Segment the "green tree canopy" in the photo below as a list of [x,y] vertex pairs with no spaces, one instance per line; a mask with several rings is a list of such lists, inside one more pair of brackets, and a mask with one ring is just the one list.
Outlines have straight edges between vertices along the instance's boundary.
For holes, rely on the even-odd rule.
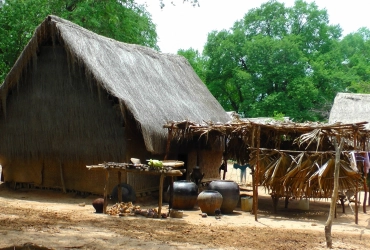
[[114,39],[119,41],[147,46],[158,50],[156,28],[151,19],[151,15],[146,10],[144,6],[136,4],[133,0],[106,0],[102,1],[94,0],[6,0],[5,4],[0,5],[0,83],[2,83],[7,73],[13,65],[26,44],[31,38],[36,27],[50,14],[56,15],[71,21],[94,32]]
[[248,117],[267,116],[271,117],[277,112],[293,118],[297,121],[310,120],[322,120],[326,118],[337,91],[345,89],[350,83],[344,72],[343,58],[340,52],[340,44],[341,28],[337,25],[329,25],[328,16],[326,10],[320,10],[315,3],[308,4],[301,0],[297,0],[293,7],[287,7],[282,3],[272,0],[259,7],[251,10],[229,30],[216,31],[210,32],[204,51],[204,56],[206,60],[206,83],[210,90],[226,110],[234,110]]
[[347,90],[357,93],[370,93],[370,29],[363,27],[365,28],[361,28],[356,32],[350,34],[343,38],[340,44],[341,53],[343,56],[343,61],[342,63],[345,67],[345,74],[348,76],[351,83]]
[[203,82],[205,82],[205,63],[204,58],[199,52],[199,51],[192,48],[191,48],[187,50],[179,49],[176,54],[184,56],[189,62],[191,66],[192,66],[194,70]]

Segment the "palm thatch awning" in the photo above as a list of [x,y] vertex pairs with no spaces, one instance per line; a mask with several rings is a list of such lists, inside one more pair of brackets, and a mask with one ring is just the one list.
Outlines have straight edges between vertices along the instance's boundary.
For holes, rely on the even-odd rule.
[[[289,121],[281,121],[261,119],[243,120],[238,119],[224,124],[218,123],[206,123],[200,124],[188,121],[182,121],[174,123],[169,123],[163,126],[171,130],[173,134],[178,140],[190,138],[197,136],[209,138],[214,136],[226,138],[226,154],[228,158],[244,163],[248,162],[253,166],[258,167],[258,182],[275,194],[283,196],[330,197],[333,189],[333,180],[335,152],[334,139],[345,138],[345,144],[341,155],[340,174],[340,189],[345,190],[358,188],[363,178],[360,169],[354,167],[350,152],[364,150],[368,147],[370,135],[369,131],[365,129],[367,122],[351,123],[347,124],[339,123],[330,124],[309,122],[305,123],[296,123]],[[256,130],[260,130],[260,136],[257,136]]]
[[157,154],[164,153],[167,136],[167,131],[163,128],[163,124],[171,120],[181,120],[188,119],[198,122],[213,120],[211,121],[227,122],[229,118],[225,111],[196,74],[187,60],[183,57],[176,55],[160,53],[147,47],[119,42],[96,34],[64,19],[54,16],[49,16],[37,28],[33,36],[9,73],[0,89],[0,102],[2,113],[6,117],[6,110],[7,97],[10,90],[16,87],[18,82],[22,75],[30,66],[37,67],[37,54],[41,45],[63,46],[67,54],[70,70],[75,70],[79,67],[84,68],[87,78],[119,100],[120,108],[124,107],[134,117],[137,126],[142,133],[148,151]]

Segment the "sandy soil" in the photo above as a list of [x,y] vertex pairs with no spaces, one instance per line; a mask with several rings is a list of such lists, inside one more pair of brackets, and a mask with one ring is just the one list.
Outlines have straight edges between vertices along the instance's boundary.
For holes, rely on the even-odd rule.
[[[288,209],[284,208],[284,201],[280,199],[277,214],[272,214],[272,204],[270,196],[261,189],[259,199],[258,221],[255,221],[255,216],[248,212],[241,211],[240,206],[235,209],[232,215],[222,215],[219,220],[212,216],[201,218],[201,210],[197,207],[190,211],[184,211],[184,217],[180,219],[173,218],[161,219],[146,218],[142,216],[129,216],[121,217],[102,214],[97,214],[91,204],[97,196],[82,197],[72,193],[65,194],[58,191],[20,189],[16,190],[10,189],[1,183],[0,188],[0,249],[15,249],[14,246],[21,246],[29,243],[38,247],[22,249],[75,249],[205,249],[325,249],[326,245],[324,233],[324,226],[328,216],[329,200],[316,200],[310,202],[310,207],[308,211],[298,209],[298,200],[291,200]],[[359,208],[359,222],[356,226],[354,214],[346,204],[346,213],[342,213],[341,208],[338,204],[337,218],[333,221],[332,232],[334,249],[370,249],[370,206],[367,207],[368,213],[362,213],[362,207]],[[153,208],[157,206],[157,196],[152,196],[140,198],[134,203],[144,208]],[[168,204],[164,203],[163,211],[168,211]],[[110,202],[109,207],[114,204]]]

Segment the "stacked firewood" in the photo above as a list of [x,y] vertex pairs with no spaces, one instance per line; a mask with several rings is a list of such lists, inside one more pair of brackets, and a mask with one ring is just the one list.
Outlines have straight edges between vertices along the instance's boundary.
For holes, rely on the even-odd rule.
[[[137,205],[136,206],[131,203],[133,202],[120,202],[122,203],[117,203],[107,210],[107,214],[111,215],[126,216],[135,216],[140,215],[149,218],[158,218],[158,212],[157,208],[141,209],[141,207]],[[160,217],[165,218],[167,217],[167,213],[162,213]]]

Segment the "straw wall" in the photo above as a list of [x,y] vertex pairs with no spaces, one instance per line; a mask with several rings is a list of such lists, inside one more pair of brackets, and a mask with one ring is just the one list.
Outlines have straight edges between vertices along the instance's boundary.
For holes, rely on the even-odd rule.
[[[86,165],[97,164],[110,161],[123,162],[127,159],[126,152],[126,137],[120,114],[111,106],[116,104],[110,102],[105,91],[101,89],[85,74],[84,70],[70,65],[62,47],[55,46],[53,47],[43,46],[38,57],[37,65],[30,66],[15,89],[11,90],[7,99],[7,117],[0,116],[0,129],[4,135],[0,142],[0,149],[5,181],[10,182],[27,182],[48,187],[62,187],[62,174],[64,178],[64,184],[67,189],[99,193],[103,192],[105,175],[98,171],[86,171]],[[137,148],[139,153],[145,151],[145,147],[136,145],[134,135],[129,142],[130,152],[134,152],[133,147]],[[117,177],[112,177],[115,185]]]

